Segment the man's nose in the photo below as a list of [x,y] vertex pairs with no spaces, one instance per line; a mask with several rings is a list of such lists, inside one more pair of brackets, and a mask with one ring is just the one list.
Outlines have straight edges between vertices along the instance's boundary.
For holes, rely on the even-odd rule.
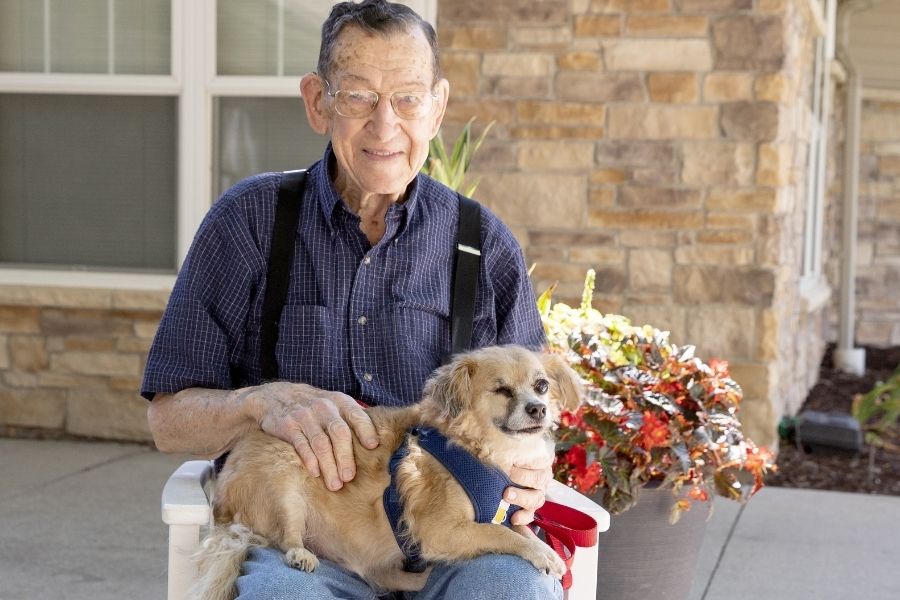
[[525,407],[525,411],[528,416],[535,420],[542,420],[546,414],[546,407],[543,403],[537,402],[529,402]]
[[393,130],[399,120],[394,110],[389,96],[380,96],[377,104],[374,110],[370,116],[370,123],[377,134],[387,133]]

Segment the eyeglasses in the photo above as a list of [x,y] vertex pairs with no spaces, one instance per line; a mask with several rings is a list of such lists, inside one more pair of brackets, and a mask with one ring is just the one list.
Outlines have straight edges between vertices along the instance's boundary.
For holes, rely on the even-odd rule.
[[[339,90],[331,91],[330,83],[323,79],[326,85],[326,94],[335,98],[335,110],[339,115],[349,118],[363,118],[369,116],[375,109],[382,95],[377,92],[363,89]],[[410,120],[423,117],[430,113],[434,101],[438,95],[425,91],[395,91],[390,96],[390,103],[396,115],[401,118]]]

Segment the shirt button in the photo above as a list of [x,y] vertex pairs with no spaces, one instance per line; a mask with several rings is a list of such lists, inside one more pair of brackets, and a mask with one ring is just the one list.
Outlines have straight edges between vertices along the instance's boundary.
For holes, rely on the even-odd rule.
[[368,373],[364,373],[363,378],[366,382],[370,382],[373,380],[373,376],[370,373],[366,372]]
[[364,325],[367,323],[367,319],[366,316],[363,315],[358,318],[358,322],[360,325]]
[[371,260],[369,256],[365,256],[363,263],[367,265],[370,264]]

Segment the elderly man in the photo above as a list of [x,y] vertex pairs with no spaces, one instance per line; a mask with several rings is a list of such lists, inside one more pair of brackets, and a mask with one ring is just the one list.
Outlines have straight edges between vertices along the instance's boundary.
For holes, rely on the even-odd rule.
[[[260,368],[260,323],[280,173],[254,176],[234,186],[213,206],[199,230],[180,273],[148,359],[142,393],[151,402],[147,417],[160,450],[218,457],[248,431],[260,429],[293,445],[306,468],[335,491],[355,476],[351,435],[371,449],[379,444],[373,425],[356,400],[373,405],[406,405],[417,401],[426,377],[450,352],[449,310],[458,210],[457,194],[419,172],[427,156],[429,140],[437,134],[448,102],[449,83],[440,76],[435,30],[407,7],[382,0],[337,4],[323,26],[318,72],[304,76],[300,85],[310,127],[331,139],[323,159],[310,167],[306,179],[287,296],[280,322],[280,339],[276,351],[280,381],[263,383]],[[473,346],[514,343],[537,348],[544,340],[521,250],[508,229],[488,210],[481,211],[482,262],[474,315]],[[560,585],[515,556],[487,556],[459,564],[435,566],[426,586],[415,598],[551,598],[561,596]],[[240,598],[373,598],[389,590],[372,590],[356,576],[324,560],[313,574],[289,568],[274,549],[253,549],[237,583]],[[509,476],[527,489],[506,489],[506,498],[525,508],[513,517],[516,524],[530,522],[549,481],[550,465],[518,465]]]

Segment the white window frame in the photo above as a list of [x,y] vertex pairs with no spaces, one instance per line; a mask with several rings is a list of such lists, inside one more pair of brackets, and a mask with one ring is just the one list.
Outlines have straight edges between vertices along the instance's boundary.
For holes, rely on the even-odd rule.
[[824,0],[810,6],[817,21],[822,21],[821,36],[816,39],[813,79],[813,96],[810,111],[810,140],[807,165],[807,195],[805,219],[802,270],[799,285],[799,292],[808,311],[814,311],[824,306],[830,298],[831,290],[823,272],[823,235],[824,231],[827,184],[826,178],[828,139],[828,126],[831,113],[833,86],[831,76],[835,53],[836,19],[836,0]]
[[[297,97],[299,93],[299,78],[295,76],[219,76],[216,71],[217,0],[171,0],[171,75],[68,74],[0,72],[0,93],[71,94],[166,96],[178,98],[177,118],[178,128],[176,268],[180,268],[195,233],[211,204],[215,168],[213,112],[214,101],[219,97]],[[30,267],[13,268],[0,266],[0,285],[28,285],[110,289],[171,290],[175,280],[175,271],[171,274],[150,274],[117,270],[77,270]],[[437,14],[437,0],[403,0],[434,27]],[[282,69],[283,53],[279,50],[278,71]],[[339,0],[321,0],[334,5]],[[277,0],[283,8],[285,0]]]

